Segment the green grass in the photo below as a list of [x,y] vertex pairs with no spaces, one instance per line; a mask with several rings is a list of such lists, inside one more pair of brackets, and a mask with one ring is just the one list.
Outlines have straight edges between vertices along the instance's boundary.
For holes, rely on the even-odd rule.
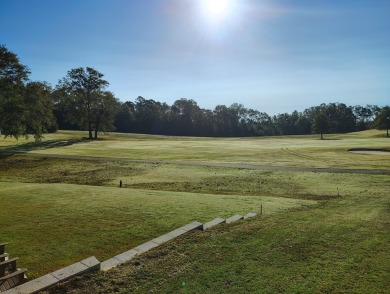
[[[389,226],[390,222],[390,201],[388,193],[390,178],[387,176],[339,175],[305,173],[309,175],[306,189],[315,192],[316,186],[321,188],[332,187],[335,179],[344,192],[340,197],[322,201],[320,205],[268,215],[252,220],[218,227],[207,232],[194,232],[135,259],[129,263],[106,273],[96,273],[76,279],[70,283],[55,289],[50,293],[60,293],[66,291],[70,293],[198,293],[334,293],[386,293],[390,286],[390,263],[388,257],[390,246]],[[186,282],[186,287],[182,286],[182,281]]]
[[316,204],[314,201],[290,199],[275,197],[256,197],[236,195],[214,195],[177,192],[167,192],[132,189],[123,189],[108,187],[100,187],[66,184],[37,184],[0,182],[0,206],[5,208],[2,212],[2,238],[10,243],[9,252],[20,257],[20,265],[28,268],[30,277],[38,276],[65,266],[94,254],[100,260],[104,260],[181,226],[195,220],[204,222],[218,216],[227,217],[237,213],[245,214],[250,211],[258,210],[261,203],[267,209],[267,213],[275,213],[283,210]]
[[[389,233],[390,217],[390,176],[263,170],[154,163],[49,158],[7,154],[8,151],[112,157],[155,160],[252,163],[261,165],[382,169],[390,169],[389,156],[354,154],[346,152],[351,148],[366,148],[389,149],[389,140],[376,130],[342,135],[326,135],[327,140],[321,141],[315,136],[301,136],[258,138],[185,138],[157,136],[110,134],[95,142],[84,140],[82,132],[63,132],[47,135],[44,142],[0,140],[0,199],[2,228],[0,232],[0,241],[10,242],[7,251],[13,256],[19,256],[20,266],[27,267],[29,277],[36,277],[92,255],[104,260],[193,220],[206,221],[216,217],[227,217],[237,213],[258,212],[261,203],[264,207],[264,217],[221,226],[206,232],[196,231],[155,249],[112,271],[87,275],[52,290],[53,293],[130,293],[221,293],[245,293],[249,292],[270,293],[328,293],[333,292],[368,293],[386,293],[390,286],[390,237]],[[119,179],[123,181],[123,189],[118,188]]]
[[[265,196],[273,196],[287,198],[323,200],[338,197],[338,193],[349,191],[354,187],[343,187],[342,181],[358,178],[362,176],[351,177],[347,174],[338,175],[329,173],[321,174],[302,172],[274,171],[227,168],[221,167],[191,166],[168,164],[154,164],[107,161],[74,160],[51,158],[40,158],[21,156],[6,157],[0,161],[0,178],[4,181],[34,183],[65,183],[83,185],[117,187],[121,179],[124,188],[182,192],[204,193],[202,194]],[[328,179],[318,186],[319,179]]]
[[317,136],[296,136],[274,137],[244,138],[200,138],[155,136],[124,134],[114,134],[102,136],[102,140],[96,141],[82,140],[84,133],[76,132],[59,132],[55,134],[47,134],[45,142],[38,144],[31,143],[23,145],[21,140],[15,145],[11,139],[4,142],[0,150],[13,150],[47,154],[60,154],[85,156],[112,157],[132,159],[146,159],[184,161],[248,163],[264,165],[327,168],[331,167],[338,168],[361,168],[374,169],[381,168],[386,169],[390,168],[389,155],[372,155],[354,154],[347,151],[352,148],[373,148],[390,150],[389,139],[383,136],[381,132],[371,130],[358,133],[331,135],[326,136],[327,140],[319,140]]

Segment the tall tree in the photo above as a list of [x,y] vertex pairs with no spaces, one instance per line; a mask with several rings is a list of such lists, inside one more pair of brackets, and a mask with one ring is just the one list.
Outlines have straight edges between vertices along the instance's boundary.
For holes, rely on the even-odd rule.
[[201,122],[197,120],[201,117],[199,115],[200,109],[196,102],[191,99],[182,98],[175,101],[171,108],[171,121],[174,125],[174,130],[176,133],[176,135],[182,135],[193,136]]
[[352,107],[348,107],[342,103],[331,103],[325,106],[325,115],[329,118],[330,124],[330,131],[333,133],[344,133],[351,132],[356,130],[356,118],[354,115]]
[[165,103],[158,102],[151,99],[146,99],[140,96],[135,100],[134,108],[135,112],[135,122],[134,131],[138,133],[155,134],[160,134],[164,133],[165,128],[164,124],[167,123],[167,118],[169,110],[169,106]]
[[311,132],[312,123],[310,121],[306,116],[301,113],[300,114],[299,118],[295,121],[296,133],[297,134],[303,135],[304,134],[310,134]]
[[384,106],[380,112],[379,111],[374,121],[374,126],[379,130],[386,130],[387,132],[387,137],[389,137],[390,121],[390,107],[388,106],[385,107]]
[[245,118],[247,111],[243,104],[235,103],[234,103],[228,107],[231,124],[231,132],[232,136],[241,136],[244,134],[245,130],[245,123],[244,125]]
[[241,131],[245,132],[245,116],[247,111],[242,104],[233,103],[231,106],[227,107],[224,105],[217,105],[213,111],[214,117],[214,121],[215,135],[218,136],[228,137],[235,136],[241,136],[242,132]]
[[370,120],[371,119],[373,115],[373,111],[371,109],[368,105],[366,107],[358,105],[353,107],[353,113],[356,119],[355,123],[356,125],[357,131],[360,131],[365,130],[369,128]]
[[29,82],[25,88],[25,106],[27,110],[25,114],[25,118],[26,128],[28,133],[33,133],[35,140],[39,141],[42,137],[44,132],[47,132],[49,128],[56,130],[55,123],[55,119],[53,113],[53,101],[51,95],[52,88],[46,83],[42,82]]
[[100,131],[105,132],[110,131],[115,129],[114,123],[115,115],[119,112],[120,108],[120,103],[113,93],[108,91],[100,94],[95,94],[101,96],[96,98],[96,111],[94,111],[94,125],[93,125],[95,133],[94,135],[94,139],[98,139],[98,132]]
[[134,109],[129,106],[133,103],[129,102],[124,102],[126,103],[121,104],[120,108],[116,116],[115,117],[115,122],[114,122],[116,130],[119,132],[128,133],[130,133],[132,129],[132,125],[134,122]]
[[318,112],[314,119],[314,121],[312,127],[313,131],[318,134],[319,132],[321,135],[321,140],[323,140],[323,133],[325,133],[329,131],[330,129],[330,125],[329,118],[322,112]]
[[197,136],[210,137],[214,135],[213,130],[213,113],[211,110],[205,109],[201,109],[196,113],[195,120],[196,124],[195,125],[195,135]]
[[297,133],[296,126],[296,122],[298,121],[299,117],[299,113],[295,110],[291,115],[287,113],[282,114],[278,114],[275,118],[274,121],[280,135],[290,135],[295,134]]
[[[89,67],[84,68],[80,67],[68,71],[67,75],[61,80],[57,86],[57,90],[61,90],[65,93],[64,97],[68,112],[68,120],[83,129],[87,128],[89,135],[89,139],[93,139],[93,130],[98,131],[96,127],[97,123],[96,119],[99,115],[104,98],[104,89],[110,84],[105,80],[103,78],[103,74],[93,68]],[[95,138],[97,138],[97,134],[95,131]]]
[[261,136],[270,135],[274,134],[274,129],[271,117],[266,113],[251,109],[247,109],[242,117],[242,122],[241,124],[244,130],[244,136]]
[[4,45],[0,45],[0,134],[16,138],[33,134],[37,141],[41,140],[43,132],[54,124],[52,109],[52,104],[50,95],[51,91],[50,87],[46,83],[36,82],[27,83],[30,72],[25,65],[21,64],[17,55],[7,49]]
[[69,115],[68,114],[70,110],[68,109],[67,98],[67,93],[62,89],[58,89],[58,88],[53,91],[52,92],[52,98],[54,105],[54,110],[53,110],[55,118],[57,123],[58,129],[67,130],[76,130],[80,129],[79,127],[68,119]]
[[26,134],[26,129],[23,124],[25,111],[24,102],[24,84],[28,79],[29,71],[25,65],[21,64],[17,55],[7,49],[4,45],[0,45],[0,132],[6,136],[9,136],[17,138],[22,135]]
[[216,136],[221,137],[226,137],[233,136],[232,131],[232,129],[235,123],[235,121],[232,122],[232,118],[230,114],[229,108],[224,105],[217,105],[214,110],[213,112],[214,122],[214,132]]

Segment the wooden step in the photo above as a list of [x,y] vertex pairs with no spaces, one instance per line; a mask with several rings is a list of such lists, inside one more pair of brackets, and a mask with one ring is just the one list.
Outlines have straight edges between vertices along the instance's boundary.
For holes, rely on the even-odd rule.
[[16,263],[18,259],[17,257],[1,262],[0,263],[0,277],[3,277],[10,273],[14,272],[17,270]]
[[18,269],[18,270],[3,277],[0,277],[0,292],[3,292],[16,286],[22,284],[26,282],[25,273],[28,270],[24,268],[25,269]]
[[0,243],[0,254],[4,254],[5,252],[5,245],[9,244],[7,243]]
[[8,254],[6,253],[2,254],[0,256],[0,262],[6,261],[8,256]]

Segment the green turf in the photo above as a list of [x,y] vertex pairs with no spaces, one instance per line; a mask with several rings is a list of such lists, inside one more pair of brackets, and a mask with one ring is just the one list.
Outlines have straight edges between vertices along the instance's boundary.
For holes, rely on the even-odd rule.
[[390,286],[390,263],[388,257],[390,250],[389,226],[390,222],[389,176],[327,175],[316,174],[316,183],[309,178],[306,190],[314,191],[316,187],[331,187],[335,181],[343,188],[340,197],[322,201],[320,205],[276,214],[265,215],[261,218],[218,227],[207,232],[194,232],[135,259],[129,263],[106,273],[97,273],[77,279],[68,284],[54,289],[51,293],[60,293],[64,291],[71,293],[201,293],[386,293]]
[[317,136],[296,136],[274,137],[244,138],[202,138],[176,137],[114,134],[103,136],[101,140],[96,141],[82,140],[83,133],[77,132],[61,132],[46,135],[46,141],[36,144],[32,142],[22,145],[23,139],[16,144],[9,139],[2,143],[0,150],[10,151],[14,150],[47,154],[58,154],[123,158],[132,159],[145,159],[187,161],[220,162],[249,163],[264,165],[327,168],[331,167],[338,168],[365,168],[369,169],[390,168],[389,155],[371,155],[353,154],[347,151],[351,148],[364,148],[389,149],[389,139],[383,136],[381,132],[371,130],[364,132],[348,134],[327,135],[327,140],[319,140]]
[[41,275],[65,266],[94,254],[100,260],[104,260],[149,240],[195,220],[204,222],[216,217],[228,217],[237,213],[245,214],[250,211],[257,211],[262,203],[268,214],[297,207],[317,204],[313,201],[288,199],[277,197],[255,197],[236,195],[216,195],[170,192],[75,185],[69,184],[33,184],[0,182],[0,207],[5,207],[2,211],[2,226],[1,237],[10,243],[9,252],[20,257],[20,265],[29,268],[29,277]]
[[[190,166],[163,164],[129,163],[125,162],[105,161],[73,160],[50,158],[36,158],[16,155],[4,158],[0,162],[0,178],[4,181],[42,183],[64,183],[84,185],[117,187],[121,179],[124,188],[135,189],[141,189],[228,195],[233,194],[257,196],[277,196],[287,198],[317,199],[322,200],[337,197],[338,192],[343,193],[344,187],[337,183],[339,178],[350,178],[350,175],[318,174],[314,173],[239,169],[219,167]],[[319,178],[330,178],[329,184],[316,185]],[[353,189],[349,186],[347,190]]]
[[[126,265],[107,273],[88,275],[53,290],[53,293],[130,293],[200,293],[244,293],[249,292],[272,293],[328,293],[332,292],[373,293],[386,293],[390,286],[390,263],[387,258],[390,251],[389,223],[390,225],[390,176],[263,170],[154,163],[49,158],[12,155],[6,152],[66,154],[180,161],[229,162],[287,166],[390,169],[389,156],[354,154],[346,152],[350,148],[378,148],[389,149],[389,140],[376,130],[342,135],[326,135],[327,140],[321,141],[315,136],[303,136],[233,139],[197,138],[110,134],[95,142],[83,139],[84,132],[64,132],[48,135],[42,143],[28,141],[0,140],[0,204],[2,208],[0,240],[9,242],[9,254],[20,257],[20,266],[28,268],[29,277],[35,277],[92,255],[104,260],[193,220],[205,221],[217,217],[227,217],[237,213],[258,212],[260,204],[265,205],[263,218],[221,226],[206,232],[195,232],[155,249]],[[123,189],[118,188],[119,179],[123,181]]]

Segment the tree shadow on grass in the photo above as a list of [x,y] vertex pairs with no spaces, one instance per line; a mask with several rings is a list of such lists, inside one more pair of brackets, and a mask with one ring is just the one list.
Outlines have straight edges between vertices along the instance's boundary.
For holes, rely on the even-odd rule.
[[23,153],[32,151],[37,150],[42,150],[54,148],[70,146],[76,144],[90,142],[92,141],[86,138],[82,138],[80,139],[58,140],[51,140],[40,142],[29,142],[24,144],[7,146],[8,147],[2,148],[0,146],[0,159],[4,158],[16,153]]

